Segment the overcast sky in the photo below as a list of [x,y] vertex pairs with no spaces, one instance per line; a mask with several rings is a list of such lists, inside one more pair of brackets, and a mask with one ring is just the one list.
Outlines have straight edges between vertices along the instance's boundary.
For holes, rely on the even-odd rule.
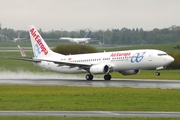
[[35,25],[36,29],[42,28],[43,31],[58,30],[68,30],[66,31],[85,29],[96,30],[103,29],[101,30],[112,29],[120,29],[124,27],[132,29],[133,28],[142,28],[145,30],[151,30],[155,28],[167,28],[173,25],[180,26],[180,0],[0,0],[0,22],[3,28],[11,28],[17,30],[28,30],[28,25]]

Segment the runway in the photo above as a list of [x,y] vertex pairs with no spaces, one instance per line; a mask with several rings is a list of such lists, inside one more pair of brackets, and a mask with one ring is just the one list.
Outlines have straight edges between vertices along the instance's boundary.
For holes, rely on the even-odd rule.
[[151,112],[133,111],[127,111],[129,112],[123,111],[125,112],[121,111],[0,111],[0,116],[51,116],[68,117],[134,117],[157,118],[180,118],[180,112]]
[[90,81],[84,80],[83,78],[79,79],[81,78],[76,79],[78,78],[74,79],[0,79],[0,84],[10,84],[27,85],[49,85],[54,86],[52,85],[61,86],[84,86],[101,87],[124,87],[141,88],[154,88],[171,89],[180,89],[180,81],[178,80],[149,80],[131,79],[113,79],[110,81],[105,81],[101,79],[96,78],[96,80]]
[[[122,87],[143,88],[151,88],[172,89],[180,89],[180,81],[178,80],[152,80],[148,79],[144,80],[138,79],[113,79],[110,81],[105,81],[99,78],[95,78],[95,80],[91,81],[84,80],[84,78],[67,78],[62,79],[53,78],[55,79],[46,78],[48,79],[42,78],[37,78],[35,77],[31,79],[21,78],[17,78],[17,76],[16,75],[16,79],[5,78],[1,78],[0,80],[0,84],[3,85],[3,84],[8,85],[40,85],[61,86],[81,86],[102,87]],[[164,118],[180,118],[180,112],[168,112],[148,111],[149,112],[143,111],[0,111],[0,116],[49,116],[70,117],[135,117]]]

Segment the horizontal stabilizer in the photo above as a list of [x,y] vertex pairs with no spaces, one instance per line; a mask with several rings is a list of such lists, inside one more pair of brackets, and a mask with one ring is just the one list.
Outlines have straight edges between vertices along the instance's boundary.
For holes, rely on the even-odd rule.
[[28,58],[17,58],[5,57],[8,59],[19,60],[23,61],[36,62],[41,62],[41,60],[39,60]]

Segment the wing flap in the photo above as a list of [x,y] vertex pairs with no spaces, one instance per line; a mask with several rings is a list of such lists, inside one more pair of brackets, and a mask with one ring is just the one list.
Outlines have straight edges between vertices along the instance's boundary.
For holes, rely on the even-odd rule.
[[90,68],[91,64],[87,63],[79,63],[65,62],[57,61],[42,59],[38,59],[24,58],[15,58],[7,57],[7,59],[19,60],[23,61],[34,62],[42,62],[40,61],[52,62],[59,65],[59,66],[64,65],[70,66],[71,68],[76,67],[83,68],[81,69],[86,69]]
[[19,60],[23,61],[36,62],[41,62],[41,60],[28,58],[17,58],[5,57],[8,59]]
[[91,64],[87,63],[79,63],[65,62],[58,61],[48,60],[43,60],[41,61],[54,62],[56,64],[61,65],[65,65],[69,66],[73,68],[74,67],[78,67],[83,69],[87,69],[90,68]]

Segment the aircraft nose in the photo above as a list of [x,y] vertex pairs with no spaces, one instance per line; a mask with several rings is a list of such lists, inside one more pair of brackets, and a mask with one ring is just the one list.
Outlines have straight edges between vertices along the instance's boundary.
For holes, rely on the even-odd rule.
[[170,56],[169,55],[167,60],[170,64],[171,63],[174,61],[174,58]]

